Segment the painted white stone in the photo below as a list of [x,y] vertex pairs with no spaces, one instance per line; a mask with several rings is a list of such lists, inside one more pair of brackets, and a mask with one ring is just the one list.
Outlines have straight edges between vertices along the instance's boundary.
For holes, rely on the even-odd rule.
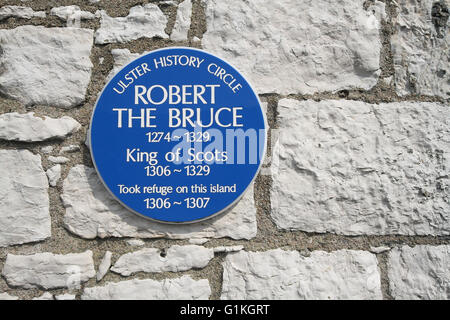
[[286,251],[279,249],[262,252],[248,252],[244,251],[228,254],[223,264],[224,269],[223,278],[223,286],[221,298],[225,300],[236,299],[250,300],[257,299],[362,299],[382,299],[380,276],[378,268],[376,256],[368,252],[363,251],[341,250],[329,253],[322,251],[313,251],[309,257],[304,257],[296,251]]
[[69,5],[71,6],[66,6],[56,7],[51,9],[50,14],[51,15],[57,16],[63,20],[67,21],[82,20],[88,20],[96,18],[94,17],[96,16],[92,13],[87,11],[82,11],[79,6],[73,5]]
[[75,152],[80,150],[80,146],[76,145],[71,145],[63,147],[62,147],[59,153],[61,154],[64,153],[70,153]]
[[162,5],[173,6],[177,6],[177,3],[174,1],[163,1],[159,3]]
[[46,172],[49,182],[50,186],[54,187],[58,184],[57,183],[61,177],[61,165],[59,164],[56,165],[48,169]]
[[[436,95],[446,99],[450,98],[450,86],[449,82],[450,70],[450,52],[449,48],[450,36],[447,25],[450,2],[446,0],[398,0],[398,14],[393,18],[395,31],[391,38],[391,44],[395,73],[395,86],[397,94],[401,96],[412,94]],[[447,18],[439,19],[439,2],[442,8],[447,7]]]
[[5,300],[18,300],[20,299],[16,296],[9,295],[8,293],[0,293],[0,301]]
[[31,8],[22,6],[17,6],[11,5],[9,6],[4,6],[0,8],[0,21],[4,20],[11,17],[26,19],[30,19],[34,17],[43,18],[47,17],[45,11],[35,11]]
[[126,277],[138,272],[177,272],[186,271],[195,268],[199,269],[205,267],[214,256],[214,251],[211,249],[195,245],[187,245],[183,246],[176,245],[172,246],[163,255],[161,250],[156,248],[147,248],[122,255],[110,270]]
[[244,249],[244,246],[242,245],[237,245],[235,246],[222,246],[216,247],[213,249],[214,253],[223,253],[236,252],[240,251]]
[[192,4],[191,0],[185,0],[178,5],[176,19],[174,27],[170,36],[170,39],[174,41],[183,41],[187,40],[188,36],[188,32],[190,28],[191,22],[192,8]]
[[47,292],[43,293],[41,296],[31,299],[34,300],[54,300],[54,296],[49,292]]
[[392,84],[393,76],[388,76],[390,77],[386,77],[382,79],[383,83],[388,86],[390,86]]
[[41,148],[41,152],[45,154],[49,154],[53,151],[54,147],[52,146],[48,146]]
[[322,233],[328,232],[349,235],[386,235],[391,234],[414,235],[450,235],[450,218],[448,186],[450,139],[450,109],[437,103],[413,102],[390,103],[378,105],[346,100],[300,101],[289,99],[281,99],[278,108],[279,140],[275,149],[275,160],[280,164],[273,169],[273,184],[271,192],[272,218],[279,228]]
[[47,178],[41,164],[41,157],[32,153],[27,150],[0,150],[0,247],[17,244],[20,244],[43,240],[51,236],[51,222],[49,212],[48,183]]
[[81,128],[81,126],[77,121],[70,117],[66,116],[56,119],[48,117],[43,118],[35,116],[33,112],[22,114],[15,112],[0,115],[0,139],[7,140],[29,142],[43,141],[57,138],[62,139]]
[[107,15],[107,13],[103,10],[96,11],[96,15],[100,18],[100,27],[95,34],[95,40],[96,44],[114,43],[118,42],[122,43],[144,37],[149,38],[157,37],[162,38],[168,38],[168,36],[164,30],[167,23],[167,19],[157,5],[150,3],[143,6],[136,6],[131,8],[128,16],[113,18]]
[[112,254],[110,251],[106,251],[106,252],[99,266],[96,276],[97,281],[100,281],[106,274],[110,268],[111,266],[111,262]]
[[49,156],[48,159],[50,161],[57,164],[62,164],[66,163],[70,161],[71,160],[67,158],[62,156],[56,156],[58,157],[53,156]]
[[450,245],[431,246],[425,245],[419,245],[412,248],[408,246],[404,246],[400,248],[393,248],[389,254],[388,267],[389,286],[391,295],[396,299],[419,300],[431,299],[436,300],[450,300]]
[[381,246],[377,247],[370,247],[370,250],[372,253],[379,254],[390,250],[392,248],[385,246]]
[[143,280],[137,280],[137,279],[112,283],[99,287],[85,288],[81,299],[84,300],[207,300],[211,293],[211,291],[208,280],[204,279],[200,280],[194,280],[188,276],[181,276],[183,277],[172,279],[167,279],[159,281],[149,279]]
[[189,239],[189,243],[191,244],[198,245],[202,245],[210,240],[206,238],[192,238],[194,239]]
[[90,128],[87,129],[87,130],[85,142],[84,141],[85,146],[89,148],[90,150]]
[[76,295],[74,294],[63,294],[61,295],[55,295],[55,300],[74,300],[76,299]]
[[[288,94],[292,93],[311,94],[317,92],[356,88],[369,89],[376,85],[380,72],[379,62],[381,45],[379,31],[379,20],[373,10],[364,10],[363,5],[366,0],[342,0],[338,5],[334,5],[327,0],[307,0],[303,1],[291,0],[274,1],[270,0],[211,0],[205,1],[206,7],[207,32],[203,35],[202,42],[203,48],[225,59],[237,67],[256,88],[259,93],[273,93]],[[376,6],[384,9],[384,4],[377,1]]]
[[95,275],[92,252],[89,250],[82,253],[76,253],[68,254],[38,253],[31,255],[18,255],[8,254],[3,268],[2,275],[10,286],[19,287],[27,289],[34,288],[52,289],[61,288],[79,288],[80,284],[87,281]]
[[0,76],[0,92],[27,105],[48,105],[69,108],[81,104],[85,99],[86,90],[90,80],[91,70],[93,66],[90,60],[90,54],[93,42],[93,30],[77,28],[47,28],[40,26],[22,26],[12,29],[0,30],[0,48],[2,52],[0,63],[3,67]]
[[368,6],[367,11],[368,11],[372,12],[376,19],[371,19],[367,22],[369,25],[369,27],[371,23],[373,28],[379,28],[381,27],[381,23],[379,23],[383,20],[386,20],[387,16],[385,3],[383,3],[379,1],[374,2]]
[[126,243],[131,246],[141,246],[145,245],[145,242],[143,240],[137,239],[129,239],[131,240],[127,240]]
[[69,173],[63,184],[63,193],[61,197],[66,208],[66,213],[64,217],[64,223],[67,229],[79,236],[87,239],[113,237],[158,238],[164,237],[175,239],[206,238],[214,238],[229,237],[233,239],[250,239],[256,236],[257,229],[256,224],[256,209],[253,197],[253,186],[249,189],[240,201],[230,212],[195,224],[179,225],[169,225],[153,222],[133,214],[112,198],[99,179],[94,169],[80,164],[70,169]]
[[115,49],[111,50],[111,52],[114,61],[113,68],[109,74],[107,78],[107,80],[109,80],[126,65],[130,62],[131,62],[140,56],[142,54],[136,53],[132,53],[127,49]]

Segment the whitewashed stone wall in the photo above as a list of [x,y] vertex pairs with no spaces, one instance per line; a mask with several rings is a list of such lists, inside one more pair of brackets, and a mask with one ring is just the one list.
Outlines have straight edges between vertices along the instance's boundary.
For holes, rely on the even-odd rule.
[[[0,0],[0,300],[34,299],[41,300],[84,299],[450,299],[450,116],[448,0],[279,0],[187,0],[165,1],[74,0],[65,2]],[[229,213],[195,225],[168,226],[150,222],[128,212],[109,195],[97,177],[85,142],[91,113],[99,92],[119,68],[142,53],[167,46],[189,46],[206,49],[236,66],[249,79],[262,100],[271,129],[267,163],[255,183],[235,208]]]

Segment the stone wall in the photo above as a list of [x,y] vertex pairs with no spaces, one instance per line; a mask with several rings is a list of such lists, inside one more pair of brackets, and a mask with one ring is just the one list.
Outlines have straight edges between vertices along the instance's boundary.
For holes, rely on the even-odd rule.
[[[0,299],[118,299],[122,298],[187,299],[450,299],[450,113],[448,0],[280,0],[199,0],[159,1],[137,0],[0,0],[0,280]],[[232,63],[250,80],[264,104],[271,129],[267,161],[251,189],[231,212],[199,224],[172,226],[153,223],[129,213],[107,193],[96,174],[85,142],[90,118],[97,97],[108,79],[123,65],[146,51],[169,46],[190,46],[205,49]]]

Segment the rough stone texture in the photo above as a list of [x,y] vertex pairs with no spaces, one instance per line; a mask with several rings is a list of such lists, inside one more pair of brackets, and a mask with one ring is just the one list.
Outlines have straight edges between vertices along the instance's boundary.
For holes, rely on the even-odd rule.
[[98,44],[112,43],[121,42],[121,43],[145,37],[148,38],[156,37],[163,38],[168,38],[168,36],[164,30],[167,23],[167,19],[157,5],[150,3],[143,6],[136,6],[131,8],[128,16],[122,17],[112,18],[103,10],[97,11],[96,15],[101,18],[101,25],[95,34],[95,42]]
[[48,154],[53,153],[51,152],[55,149],[54,148],[53,146],[48,146],[41,148],[41,152],[44,154]]
[[110,72],[108,76],[107,80],[109,80],[126,65],[140,56],[140,54],[136,53],[132,53],[127,49],[112,49],[111,52],[114,61],[113,68]]
[[244,246],[240,245],[236,245],[238,246],[224,246],[216,247],[213,249],[214,253],[222,253],[235,252],[240,251],[244,249]]
[[145,242],[143,240],[137,239],[130,239],[126,241],[127,244],[131,246],[141,246],[145,245]]
[[87,252],[61,255],[50,253],[37,253],[33,255],[18,255],[8,254],[3,269],[2,274],[10,286],[21,287],[26,289],[35,288],[51,289],[60,288],[77,288],[84,282],[95,276],[94,264],[93,263],[92,251],[88,250]]
[[41,156],[32,154],[29,150],[0,150],[0,247],[17,244],[20,244],[43,240],[51,236],[51,224],[49,212],[48,183],[47,178],[41,164]]
[[449,79],[450,71],[450,52],[449,47],[450,35],[447,29],[450,4],[449,0],[399,0],[398,14],[394,20],[395,33],[391,38],[391,44],[393,55],[395,74],[395,85],[397,93],[402,96],[409,94],[438,95],[444,98],[450,98],[450,83]]
[[[30,255],[45,252],[61,255],[92,250],[95,269],[90,280],[79,286],[78,267],[70,269],[70,288],[55,289],[14,287],[0,275],[0,298],[29,299],[81,298],[85,287],[94,287],[96,298],[190,298],[197,292],[205,299],[238,294],[248,297],[305,298],[364,296],[380,298],[380,279],[384,299],[408,297],[428,299],[449,298],[448,255],[440,246],[450,246],[449,141],[448,76],[448,0],[380,0],[301,0],[270,0],[80,1],[7,0],[7,4],[21,7],[0,6],[0,119],[11,113],[35,112],[34,117],[16,129],[19,136],[29,135],[34,123],[49,116],[58,120],[68,115],[82,125],[79,131],[59,139],[51,137],[42,141],[0,140],[0,273],[8,255]],[[124,65],[148,51],[174,45],[192,46],[212,51],[235,65],[257,87],[260,98],[270,126],[268,154],[253,189],[231,213],[195,225],[169,226],[152,223],[125,210],[108,194],[93,171],[89,151],[83,145],[95,100],[108,80]],[[128,278],[106,269],[120,258],[133,258],[142,248],[160,248],[153,258],[173,262],[172,245],[206,245],[215,255],[204,268],[177,272],[136,272]],[[49,189],[44,167],[52,178],[53,161],[60,162],[62,180]],[[291,104],[287,111],[285,97],[300,100],[341,100],[325,108],[308,101]],[[96,29],[112,43],[92,45]],[[239,275],[248,281],[223,281],[223,271]],[[194,280],[205,279],[199,289],[190,281],[176,279],[188,273]],[[41,274],[55,275],[53,267],[43,265]],[[0,132],[11,128],[13,120],[0,123]],[[176,269],[200,258],[192,254],[192,259],[175,264]],[[28,149],[26,157],[10,153],[21,148]],[[31,134],[32,139],[47,132],[40,127]],[[288,251],[282,254],[267,253],[278,248]],[[372,105],[363,103],[398,102],[394,104]],[[149,14],[144,7],[154,5],[154,12]],[[284,157],[273,157],[271,151],[280,152]],[[50,208],[41,208],[50,199]],[[244,258],[234,263],[234,255]],[[21,264],[36,269],[37,264]],[[380,263],[378,272],[374,255]]]
[[446,300],[450,299],[450,245],[435,246],[419,245],[412,248],[408,246],[404,246],[400,248],[394,248],[389,254],[388,266],[389,286],[391,294],[395,299],[418,299],[422,300],[427,299],[441,299]]
[[90,80],[92,65],[90,55],[93,39],[93,30],[77,28],[47,28],[40,26],[21,26],[14,29],[0,30],[0,48],[2,53],[0,57],[0,63],[2,70],[0,77],[0,92],[25,104],[30,105],[41,104],[68,108],[81,104],[85,98],[85,93]]
[[342,250],[329,253],[322,251],[313,251],[309,257],[302,256],[296,251],[286,251],[279,249],[262,252],[248,252],[242,251],[228,255],[223,264],[224,269],[223,278],[223,289],[221,299],[334,299],[382,299],[380,277],[378,269],[376,256],[364,251]]
[[4,20],[11,17],[26,19],[30,19],[34,17],[44,18],[47,16],[46,15],[45,11],[35,11],[32,9],[28,7],[21,6],[17,6],[11,5],[13,6],[4,6],[0,8],[0,21]]
[[450,109],[437,103],[406,102],[374,105],[361,102],[344,100],[304,101],[283,99],[278,103],[280,138],[278,152],[280,165],[273,174],[273,185],[271,193],[272,217],[278,227],[285,229],[296,229],[312,232],[354,235],[362,234],[367,235],[401,234],[406,235],[450,235],[449,185]]
[[0,139],[7,140],[29,142],[45,141],[45,140],[57,138],[61,139],[74,132],[80,129],[81,125],[77,121],[70,117],[66,116],[56,119],[48,117],[44,117],[44,119],[34,116],[33,111],[25,114],[13,113],[0,114]]
[[58,184],[57,183],[61,177],[61,165],[59,164],[56,165],[48,169],[46,172],[49,182],[50,186],[54,187]]
[[[369,89],[376,84],[380,73],[379,61],[381,45],[377,18],[372,12],[363,10],[364,0],[343,0],[335,5],[326,0],[309,0],[305,1],[289,0],[276,1],[266,0],[261,1],[253,0],[211,0],[206,2],[207,31],[203,36],[202,42],[203,48],[226,59],[240,70],[256,88],[259,93],[278,93],[283,94],[296,93],[309,94],[317,92],[356,88]],[[376,2],[377,6],[385,6],[380,2]]]
[[204,268],[214,256],[214,250],[195,245],[187,245],[183,246],[175,245],[169,248],[167,252],[163,252],[159,249],[155,248],[147,248],[126,254],[121,256],[111,269],[111,270],[124,276],[128,276],[138,272],[175,272],[186,271],[195,268]]
[[34,300],[54,300],[54,296],[50,293],[48,292],[43,293],[41,296],[31,299]]
[[60,295],[56,295],[55,297],[55,300],[74,300],[76,299],[76,295],[72,294],[64,294]]
[[171,0],[167,1],[161,1],[160,4],[163,4],[169,6],[177,6],[177,3],[174,1]]
[[66,6],[56,7],[51,9],[50,14],[53,15],[57,16],[62,19],[66,21],[73,21],[78,19],[81,20],[85,20],[94,19],[95,17],[96,16],[92,13],[87,11],[82,11],[79,7],[75,5],[70,5],[72,6]]
[[192,8],[192,4],[191,0],[185,0],[180,4],[178,6],[176,20],[174,27],[170,36],[170,39],[174,41],[186,41],[188,37],[188,32],[190,28],[191,22]]
[[72,153],[80,150],[80,146],[76,145],[70,145],[68,146],[62,147],[59,153],[61,154],[64,153]]
[[370,250],[372,253],[379,254],[390,250],[392,248],[385,246],[382,246],[378,247],[370,247]]
[[8,293],[0,293],[0,301],[5,300],[18,300],[20,299],[16,296],[9,295]]
[[111,266],[111,263],[112,253],[113,252],[107,251],[104,256],[99,266],[96,276],[97,281],[100,281],[106,274]]
[[204,238],[214,238],[229,237],[235,239],[250,239],[256,236],[256,210],[253,195],[253,187],[248,190],[241,200],[230,212],[208,220],[194,224],[180,225],[171,225],[155,223],[133,214],[112,198],[99,179],[94,169],[83,165],[78,165],[70,169],[69,173],[63,184],[63,192],[61,197],[66,208],[66,213],[64,217],[64,224],[68,230],[86,239],[114,237],[158,238],[163,237],[175,239]]
[[49,156],[48,159],[51,162],[58,164],[62,164],[66,163],[70,161],[71,160],[67,158],[62,156],[56,156],[58,157],[53,156]]
[[166,279],[162,281],[157,281],[149,279],[145,280],[137,280],[137,279],[115,283],[109,283],[105,286],[101,287],[85,288],[84,292],[81,298],[84,300],[168,300],[205,300],[209,298],[211,291],[208,280],[194,280],[188,276],[172,279]]
[[194,239],[189,239],[189,243],[191,244],[198,245],[202,245],[210,240],[206,238],[192,238]]

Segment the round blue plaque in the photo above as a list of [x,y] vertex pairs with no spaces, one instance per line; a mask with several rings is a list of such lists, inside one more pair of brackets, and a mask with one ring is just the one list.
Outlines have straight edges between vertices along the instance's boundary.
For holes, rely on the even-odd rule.
[[95,167],[105,186],[119,202],[135,213],[153,220],[170,223],[185,223],[203,220],[230,209],[240,198],[255,178],[263,161],[267,142],[266,121],[259,99],[250,85],[236,69],[218,57],[201,50],[189,48],[168,48],[150,52],[138,58],[121,69],[108,83],[98,99],[91,119],[90,136],[91,153]]

